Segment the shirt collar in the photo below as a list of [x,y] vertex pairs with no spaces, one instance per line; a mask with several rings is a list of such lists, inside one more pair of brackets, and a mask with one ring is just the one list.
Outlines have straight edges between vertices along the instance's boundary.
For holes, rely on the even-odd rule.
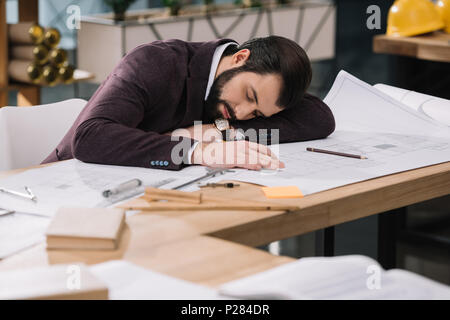
[[239,45],[235,42],[229,42],[218,46],[215,50],[212,61],[207,85],[206,92],[204,100],[206,100],[209,94],[212,85],[214,81],[215,76],[218,66],[219,63],[223,53],[228,46],[231,45]]

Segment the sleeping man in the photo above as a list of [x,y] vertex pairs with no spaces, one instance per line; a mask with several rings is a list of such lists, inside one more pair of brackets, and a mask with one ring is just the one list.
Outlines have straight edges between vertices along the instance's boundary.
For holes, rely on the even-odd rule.
[[179,40],[158,41],[138,46],[125,55],[96,91],[56,149],[42,163],[46,163],[73,158],[92,163],[178,170],[187,165],[197,164],[215,167],[238,167],[256,170],[263,168],[276,169],[285,166],[268,148],[268,144],[309,140],[324,138],[333,132],[335,127],[334,119],[329,107],[319,99],[307,93],[312,74],[310,62],[304,50],[294,42],[282,37],[271,36],[250,40],[240,45],[229,39],[222,39],[206,42],[187,42]]

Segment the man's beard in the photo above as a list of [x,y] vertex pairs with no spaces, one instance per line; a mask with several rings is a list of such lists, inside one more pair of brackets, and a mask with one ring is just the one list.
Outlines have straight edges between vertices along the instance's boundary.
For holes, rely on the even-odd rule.
[[223,87],[237,75],[242,72],[247,71],[242,67],[238,67],[236,68],[230,69],[223,72],[215,79],[210,89],[209,94],[205,103],[204,114],[203,119],[208,122],[211,123],[220,118],[225,118],[220,110],[219,106],[223,105],[226,109],[231,118],[227,120],[233,121],[237,120],[234,111],[228,103],[220,98],[222,94]]

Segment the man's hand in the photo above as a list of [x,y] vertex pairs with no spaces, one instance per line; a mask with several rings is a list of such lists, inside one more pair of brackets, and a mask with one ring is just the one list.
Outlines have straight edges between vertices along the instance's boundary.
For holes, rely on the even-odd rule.
[[272,169],[284,168],[284,163],[278,160],[268,147],[254,142],[253,142],[243,140],[241,141],[214,142],[208,143],[202,142],[197,145],[192,155],[191,163],[195,164],[199,164],[211,167],[217,167],[228,168],[237,167],[255,170],[259,170],[263,168]]

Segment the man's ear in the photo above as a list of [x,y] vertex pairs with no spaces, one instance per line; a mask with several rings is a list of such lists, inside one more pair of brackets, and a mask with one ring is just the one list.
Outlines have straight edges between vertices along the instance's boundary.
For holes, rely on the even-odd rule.
[[250,54],[251,53],[249,49],[242,49],[234,54],[232,57],[232,64],[236,67],[244,65],[248,58],[249,58]]

